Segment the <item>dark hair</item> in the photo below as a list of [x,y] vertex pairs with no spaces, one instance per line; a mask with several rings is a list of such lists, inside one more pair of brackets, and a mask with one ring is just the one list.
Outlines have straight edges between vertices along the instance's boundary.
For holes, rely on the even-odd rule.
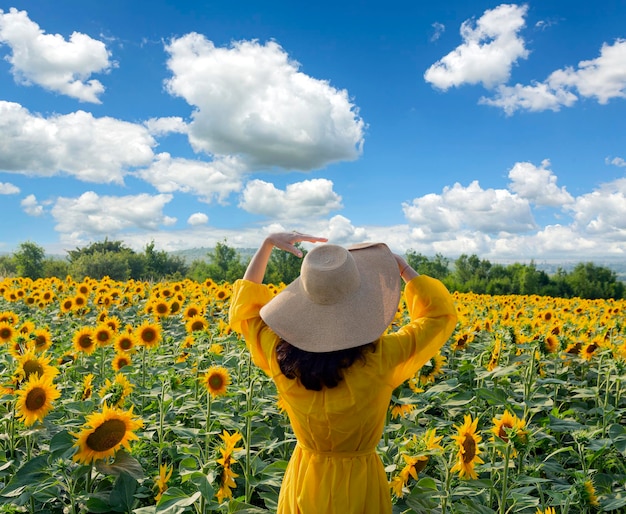
[[365,362],[365,350],[375,351],[375,343],[370,343],[352,348],[330,352],[319,353],[302,350],[281,339],[276,349],[278,363],[282,373],[289,379],[299,378],[304,387],[309,390],[320,391],[323,387],[332,388],[336,387],[343,378],[343,370],[348,368],[358,360]]

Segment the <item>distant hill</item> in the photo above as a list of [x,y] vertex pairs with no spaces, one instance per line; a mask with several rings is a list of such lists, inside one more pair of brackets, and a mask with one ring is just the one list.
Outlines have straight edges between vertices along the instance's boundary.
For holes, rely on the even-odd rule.
[[[198,248],[194,248],[169,252],[167,254],[183,258],[186,263],[190,264],[194,261],[208,261],[209,259],[208,254],[213,252],[215,248],[207,247],[200,247]],[[252,248],[236,248],[243,261],[245,261],[252,257],[256,249]]]

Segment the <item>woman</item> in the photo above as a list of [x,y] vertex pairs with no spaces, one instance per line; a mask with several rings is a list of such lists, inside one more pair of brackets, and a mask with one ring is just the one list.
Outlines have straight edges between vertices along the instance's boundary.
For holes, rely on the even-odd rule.
[[[329,244],[317,245],[304,257],[300,276],[276,296],[262,282],[273,247],[302,256],[302,252],[294,245],[298,242],[320,243],[328,239],[296,233],[278,233],[268,236],[252,258],[243,278],[234,283],[230,311],[230,326],[243,336],[254,362],[272,378],[284,402],[297,442],[285,474],[279,497],[278,514],[386,514],[392,511],[388,480],[375,449],[381,438],[392,391],[416,373],[442,346],[454,330],[456,314],[451,295],[439,281],[416,273],[400,255],[394,255],[385,244],[363,244],[347,249]],[[397,312],[401,292],[400,279],[406,281],[405,296],[411,321],[395,333],[384,333]]]

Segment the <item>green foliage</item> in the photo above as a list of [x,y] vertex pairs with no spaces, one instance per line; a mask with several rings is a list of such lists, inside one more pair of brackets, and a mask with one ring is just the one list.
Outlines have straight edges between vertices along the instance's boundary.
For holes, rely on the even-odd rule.
[[227,281],[232,282],[237,279],[242,277],[245,271],[245,266],[241,261],[238,252],[233,248],[228,246],[225,241],[222,243],[218,242],[213,251],[208,253],[209,263],[197,262],[192,263],[190,272],[193,279],[200,281],[209,278],[218,283]]
[[[198,282],[210,279],[218,283],[234,281],[243,276],[247,264],[235,248],[228,246],[226,240],[217,243],[214,249],[207,253],[207,260],[195,260],[188,266],[183,258],[156,250],[154,242],[147,244],[143,253],[137,253],[119,241],[106,240],[68,251],[68,262],[45,258],[44,249],[31,242],[22,243],[19,250],[12,256],[0,256],[0,276],[20,276],[32,278],[72,276],[78,280],[87,276],[98,279],[108,276],[116,280],[153,280],[189,278]],[[616,273],[608,268],[588,262],[579,264],[569,273],[560,268],[552,276],[538,269],[533,260],[528,264],[515,263],[509,265],[495,264],[476,255],[462,255],[453,262],[439,253],[431,258],[409,249],[406,255],[407,262],[419,273],[440,279],[452,291],[499,295],[515,294],[594,299],[626,298],[626,285],[618,279]],[[287,252],[275,251],[271,256],[265,277],[265,283],[290,283],[299,275],[302,259]]]
[[16,266],[16,271],[20,276],[30,278],[34,280],[42,277],[42,267],[45,255],[45,251],[43,248],[32,242],[26,241],[28,242],[21,243],[18,250],[14,255]]
[[90,254],[83,254],[73,259],[69,266],[69,274],[76,280],[82,280],[86,277],[100,279],[108,276],[112,279],[121,281],[128,280],[131,276],[131,270],[127,253],[99,252]]
[[[297,257],[289,252],[279,251],[273,251],[269,260],[265,277],[265,282],[268,283],[278,284],[283,283],[288,284],[294,280],[299,276],[302,262],[302,258]],[[305,252],[299,242],[295,246],[302,250],[304,256]]]
[[0,255],[0,277],[4,277],[13,276],[17,274],[17,269],[15,261],[13,255]]

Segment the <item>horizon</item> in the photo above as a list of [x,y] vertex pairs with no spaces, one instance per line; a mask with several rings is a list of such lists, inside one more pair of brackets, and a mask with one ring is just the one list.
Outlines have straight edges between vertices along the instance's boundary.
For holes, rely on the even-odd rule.
[[594,2],[537,1],[511,4],[485,1],[418,4],[410,1],[299,5],[287,2],[244,6],[225,3],[113,0],[105,4],[63,0],[27,5],[0,0],[0,214],[3,220],[0,254],[12,254],[22,242],[35,241],[52,256],[108,238],[138,251],[154,240],[156,250],[169,252],[213,245],[226,239],[234,248],[256,248],[270,231],[293,230],[328,237],[332,243],[347,245],[367,240],[385,242],[395,251],[447,256],[476,255],[491,262],[624,262],[626,251],[626,133],[620,129],[626,116],[626,2],[607,0],[599,10]]

